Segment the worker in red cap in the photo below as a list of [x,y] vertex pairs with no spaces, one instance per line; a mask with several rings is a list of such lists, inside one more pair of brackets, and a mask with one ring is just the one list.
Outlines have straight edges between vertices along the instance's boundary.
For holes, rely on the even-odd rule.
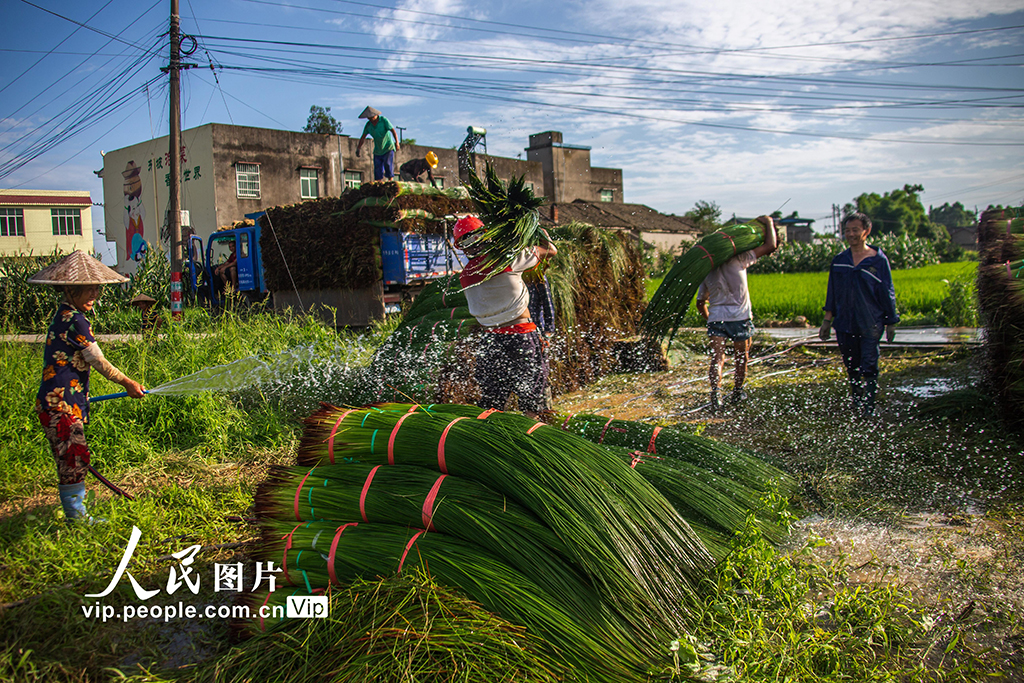
[[488,270],[485,264],[487,259],[479,240],[484,223],[474,216],[466,216],[457,222],[454,229],[455,245],[471,258],[459,276],[470,312],[484,329],[477,355],[475,377],[481,391],[479,406],[486,409],[503,410],[511,393],[516,394],[520,411],[535,419],[550,411],[547,370],[542,338],[529,313],[529,294],[521,274],[558,253],[545,231],[543,244],[522,251],[509,266],[499,273]]

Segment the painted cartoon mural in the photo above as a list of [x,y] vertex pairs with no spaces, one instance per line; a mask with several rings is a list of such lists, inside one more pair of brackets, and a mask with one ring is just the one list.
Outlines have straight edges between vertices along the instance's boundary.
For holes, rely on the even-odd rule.
[[145,238],[144,221],[146,212],[142,199],[142,184],[140,174],[141,170],[132,159],[127,164],[122,174],[124,179],[124,208],[123,219],[126,232],[125,248],[127,260],[141,261],[144,257],[148,247]]

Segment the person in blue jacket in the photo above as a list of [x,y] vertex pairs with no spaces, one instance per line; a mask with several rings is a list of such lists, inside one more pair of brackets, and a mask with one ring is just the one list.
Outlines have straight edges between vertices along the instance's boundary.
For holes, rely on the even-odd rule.
[[834,258],[830,267],[823,323],[819,331],[819,338],[826,342],[834,325],[837,340],[848,374],[854,406],[866,416],[873,416],[877,390],[879,343],[884,331],[887,342],[892,342],[895,335],[895,326],[899,321],[889,261],[881,249],[866,243],[872,227],[870,218],[862,212],[849,214],[842,222],[844,236],[850,247]]

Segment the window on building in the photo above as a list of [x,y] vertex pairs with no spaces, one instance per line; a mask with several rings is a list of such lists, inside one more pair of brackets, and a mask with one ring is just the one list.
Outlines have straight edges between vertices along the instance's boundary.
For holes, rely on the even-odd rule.
[[609,189],[601,189],[600,192],[600,202],[612,202],[614,194],[613,190]]
[[444,189],[445,185],[445,181],[443,177],[439,177],[435,176],[434,179],[436,185],[438,189]]
[[525,187],[531,192],[535,191],[534,190],[534,183],[532,182],[525,182]]
[[301,199],[314,199],[319,197],[318,184],[318,169],[312,168],[300,168]]
[[242,198],[260,198],[260,169],[259,164],[253,163],[236,162],[235,166],[236,172],[236,179],[237,197]]
[[345,171],[344,178],[344,185],[345,189],[355,189],[360,187],[362,183],[362,172]]
[[9,237],[24,236],[24,214],[23,209],[15,208],[0,208],[0,237]]
[[51,209],[52,234],[61,236],[68,235],[82,235],[81,218],[81,209]]

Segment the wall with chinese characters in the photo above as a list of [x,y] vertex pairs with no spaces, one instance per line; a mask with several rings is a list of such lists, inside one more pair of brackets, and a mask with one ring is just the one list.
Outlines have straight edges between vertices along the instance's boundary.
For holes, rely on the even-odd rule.
[[[101,174],[103,182],[105,230],[106,238],[116,243],[117,270],[125,274],[134,273],[145,254],[158,245],[165,253],[169,253],[169,233],[167,222],[170,188],[170,158],[168,138],[166,136],[106,153]],[[189,211],[191,231],[205,239],[217,228],[214,184],[211,124],[182,132],[182,146],[179,152],[181,175],[181,209]],[[183,228],[183,238],[190,230]]]

